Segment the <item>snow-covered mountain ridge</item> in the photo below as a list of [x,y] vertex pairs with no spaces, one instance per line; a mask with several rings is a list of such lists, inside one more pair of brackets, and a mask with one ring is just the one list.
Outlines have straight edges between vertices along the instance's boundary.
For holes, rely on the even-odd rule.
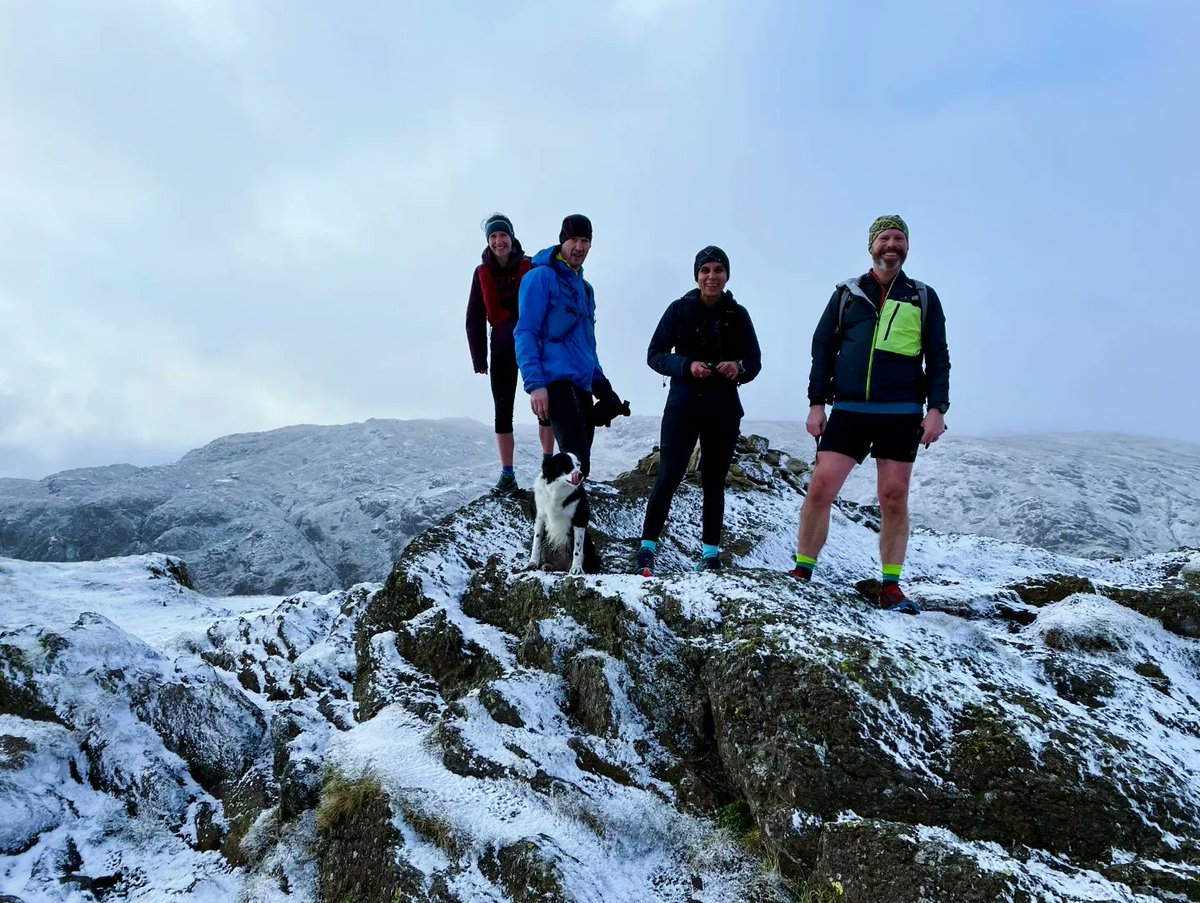
[[647,471],[593,485],[596,536],[609,573],[579,578],[523,571],[531,519],[525,499],[477,499],[415,538],[382,586],[281,598],[207,598],[187,588],[183,570],[160,555],[75,565],[0,561],[0,806],[9,814],[0,833],[0,893],[27,900],[349,900],[730,903],[745,901],[1143,903],[1200,899],[1200,595],[1187,552],[1116,561],[1075,558],[994,539],[917,531],[912,543],[909,588],[929,609],[917,619],[876,610],[854,592],[854,582],[875,572],[877,537],[869,510],[839,504],[817,584],[799,584],[782,574],[806,478],[804,461],[744,442],[727,506],[729,570],[694,575],[701,496],[694,484],[682,486],[660,556],[664,576],[646,580],[620,573],[641,518]]
[[[0,479],[0,555],[30,560],[69,561],[158,552],[185,559],[197,586],[210,594],[328,592],[365,580],[381,581],[410,538],[486,490],[496,479],[494,443],[489,428],[469,420],[409,421],[374,420],[341,426],[298,426],[219,439],[167,466],[142,468],[120,465],[63,472],[38,481]],[[951,434],[920,457],[914,473],[913,522],[949,532],[974,532],[1077,555],[1135,555],[1200,544],[1200,446],[1158,440],[1102,435],[977,439]],[[658,418],[619,418],[612,428],[598,431],[594,475],[605,480],[628,468],[658,443]],[[801,422],[745,422],[742,432],[771,436],[776,446],[809,461],[813,445]],[[518,477],[528,485],[538,463],[533,428],[518,429]],[[846,497],[864,504],[874,500],[873,468],[858,469],[847,486]]]

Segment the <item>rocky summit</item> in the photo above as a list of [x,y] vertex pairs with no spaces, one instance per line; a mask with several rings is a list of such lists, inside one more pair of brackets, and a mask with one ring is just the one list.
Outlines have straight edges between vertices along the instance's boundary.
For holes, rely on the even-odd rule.
[[808,465],[752,436],[742,440],[729,480],[723,571],[698,573],[700,490],[690,479],[677,494],[653,579],[627,574],[656,462],[651,457],[610,482],[591,482],[593,530],[606,573],[581,577],[524,569],[533,519],[528,497],[477,499],[413,539],[383,585],[273,600],[209,599],[188,588],[185,568],[161,555],[76,566],[0,562],[0,716],[0,900],[174,899],[281,901],[605,901],[871,903],[1200,900],[1200,578],[1189,549],[1126,560],[1076,558],[989,538],[918,530],[911,543],[904,587],[926,607],[918,617],[879,610],[871,601],[879,528],[872,509],[841,502],[813,584],[786,577]]

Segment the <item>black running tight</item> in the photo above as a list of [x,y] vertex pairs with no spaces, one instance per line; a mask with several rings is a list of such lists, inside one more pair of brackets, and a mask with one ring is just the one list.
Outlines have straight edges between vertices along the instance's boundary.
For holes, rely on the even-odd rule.
[[703,490],[702,523],[702,543],[719,546],[722,531],[725,500],[725,479],[731,464],[740,428],[740,415],[734,411],[702,412],[671,406],[665,410],[662,418],[659,468],[656,481],[648,501],[641,538],[657,541],[667,518],[671,501],[686,471],[687,465],[698,439],[701,447],[700,472]]
[[494,414],[495,434],[509,434],[513,432],[513,415],[518,377],[518,370],[514,348],[510,339],[507,343],[492,342],[489,372],[491,388],[494,401]]

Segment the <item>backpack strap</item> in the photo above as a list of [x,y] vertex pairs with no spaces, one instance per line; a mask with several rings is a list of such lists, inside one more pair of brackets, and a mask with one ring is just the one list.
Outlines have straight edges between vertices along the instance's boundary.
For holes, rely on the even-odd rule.
[[855,295],[871,303],[869,298],[862,289],[859,281],[861,277],[856,276],[838,283],[836,288],[841,290],[837,323],[837,336],[841,336],[843,332],[843,322],[845,312]]
[[923,332],[926,319],[926,315],[928,307],[928,288],[922,281],[915,280],[911,280],[917,289],[918,293],[921,313],[921,323]]
[[[865,300],[871,301],[860,286],[859,279],[862,277],[854,277],[838,283],[836,287],[841,290],[837,326],[837,334],[841,336],[843,329],[843,321],[845,312],[851,302],[853,296],[857,295]],[[911,279],[918,292],[921,317],[922,331],[926,320],[928,305],[928,288],[922,281]]]

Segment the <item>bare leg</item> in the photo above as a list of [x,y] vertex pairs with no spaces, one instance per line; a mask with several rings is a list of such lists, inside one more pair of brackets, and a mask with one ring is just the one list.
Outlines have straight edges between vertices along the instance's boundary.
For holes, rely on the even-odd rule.
[[818,452],[815,468],[801,512],[797,545],[798,553],[814,558],[818,556],[828,537],[831,508],[833,502],[856,463],[853,457],[831,451]]
[[555,447],[555,441],[552,426],[539,426],[539,438],[543,454],[550,455],[554,453]]
[[882,518],[880,541],[881,564],[904,564],[910,527],[908,508],[909,487],[913,464],[881,459],[877,461],[877,486]]
[[496,433],[496,443],[500,460],[501,467],[512,467],[514,458],[514,437],[513,433]]

